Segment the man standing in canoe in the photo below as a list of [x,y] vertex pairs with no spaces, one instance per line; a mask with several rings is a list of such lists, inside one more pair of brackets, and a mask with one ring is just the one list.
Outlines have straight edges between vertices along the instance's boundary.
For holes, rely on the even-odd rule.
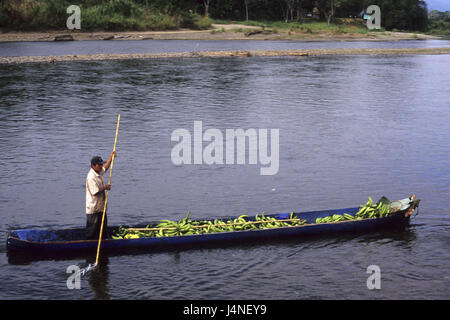
[[[105,190],[110,190],[111,184],[103,185],[103,175],[110,167],[112,159],[116,156],[116,152],[114,150],[110,155],[108,160],[105,164],[102,157],[96,156],[91,159],[91,168],[87,174],[86,183],[86,239],[97,239],[99,238],[103,212],[105,203]],[[104,232],[102,238],[105,236],[105,232],[107,225],[107,217],[105,212],[105,218],[103,228]]]

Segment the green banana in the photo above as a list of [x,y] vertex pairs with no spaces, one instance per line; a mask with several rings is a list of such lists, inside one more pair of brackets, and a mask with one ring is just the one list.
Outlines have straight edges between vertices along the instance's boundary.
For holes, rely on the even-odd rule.
[[[241,215],[235,219],[227,218],[223,220],[216,219],[212,220],[197,220],[195,221],[189,220],[190,213],[188,212],[185,217],[177,221],[167,220],[168,219],[161,220],[155,225],[147,225],[147,228],[156,228],[156,231],[132,232],[126,228],[121,226],[116,233],[111,237],[114,239],[122,239],[126,236],[129,238],[152,237],[169,237],[199,234],[204,234],[222,232],[230,232],[244,230],[253,230],[273,228],[295,227],[306,224],[307,220],[302,220],[296,217],[293,211],[289,213],[289,221],[285,221],[272,217],[266,217],[264,212],[255,215],[251,220],[248,215]],[[316,218],[315,224],[337,222],[342,221],[367,218],[368,217],[385,216],[388,210],[386,205],[379,203],[375,206],[371,207],[371,199],[369,196],[369,200],[366,206],[361,206],[355,216],[346,213],[342,214],[335,214],[324,217]],[[254,221],[262,223],[253,223]]]
[[360,213],[362,214],[366,213],[369,208],[369,206],[368,208],[367,206],[363,208]]

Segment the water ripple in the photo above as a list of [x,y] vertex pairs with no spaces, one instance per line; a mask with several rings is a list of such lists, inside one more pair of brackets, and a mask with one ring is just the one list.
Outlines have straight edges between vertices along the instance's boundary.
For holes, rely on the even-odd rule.
[[[450,62],[448,56],[324,56],[307,58],[192,59],[93,62],[2,66],[0,77],[0,159],[1,163],[0,194],[1,230],[28,227],[64,228],[84,225],[84,181],[92,155],[108,156],[112,147],[117,113],[122,115],[108,218],[110,225],[131,224],[160,219],[181,219],[189,210],[192,217],[214,217],[265,212],[282,212],[349,207],[367,201],[367,196],[399,199],[414,193],[423,199],[419,215],[412,220],[411,228],[402,233],[385,232],[362,235],[255,244],[226,248],[191,250],[178,252],[110,257],[105,269],[95,277],[83,279],[81,291],[66,290],[66,266],[80,261],[47,261],[21,265],[9,264],[3,250],[0,264],[4,270],[0,298],[115,299],[369,299],[448,298],[449,230],[448,190],[449,131],[445,129],[450,117],[446,84],[450,81],[448,73],[443,72]],[[258,165],[175,166],[171,160],[171,133],[179,127],[193,132],[193,120],[202,120],[204,128],[216,128],[224,132],[228,128],[280,128],[280,154],[278,175],[261,177]],[[373,264],[381,266],[382,290],[374,292],[367,289],[367,267]],[[56,279],[43,277],[49,272],[56,274]]]

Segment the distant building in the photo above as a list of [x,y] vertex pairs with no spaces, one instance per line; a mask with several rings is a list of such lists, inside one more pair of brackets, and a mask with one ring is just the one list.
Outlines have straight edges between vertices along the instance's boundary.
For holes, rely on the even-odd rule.
[[320,12],[318,8],[316,7],[314,7],[312,11],[312,18],[315,19],[319,19],[320,17]]
[[366,11],[366,9],[365,9],[360,12],[360,16],[365,20],[369,19],[370,18],[372,14],[368,14]]
[[316,20],[320,19],[320,13],[318,9],[318,8],[315,7],[311,10],[313,11],[308,12],[305,16],[305,18],[310,19],[316,19]]

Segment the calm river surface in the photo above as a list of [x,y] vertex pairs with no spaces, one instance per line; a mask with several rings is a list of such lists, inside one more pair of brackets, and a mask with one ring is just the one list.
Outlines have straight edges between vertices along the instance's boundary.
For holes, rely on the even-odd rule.
[[[84,259],[10,262],[3,244],[0,248],[0,299],[386,299],[450,299],[450,172],[449,168],[450,150],[450,56],[415,55],[411,56],[352,56],[171,59],[0,65],[0,230],[5,245],[7,230],[30,227],[65,228],[84,226],[85,180],[93,154],[107,158],[113,147],[117,113],[122,115],[110,196],[108,221],[110,225],[131,224],[160,219],[181,219],[189,210],[193,218],[246,214],[315,210],[356,206],[384,195],[393,200],[404,198],[414,193],[422,200],[419,212],[405,232],[326,237],[294,241],[135,255],[110,256],[102,273],[82,278],[80,290],[69,290],[66,285],[68,265],[85,265]],[[171,160],[171,133],[182,127],[192,133],[195,120],[203,121],[203,129],[279,128],[279,170],[276,175],[260,176],[260,165],[174,165]],[[369,290],[366,285],[369,265],[379,265],[381,272],[381,290]],[[281,46],[270,42],[253,43],[258,45]]]
[[259,50],[329,49],[342,48],[423,48],[450,47],[450,40],[411,40],[389,41],[296,41],[289,40],[271,41],[245,40],[206,40],[202,41],[184,40],[120,40],[112,41],[94,40],[92,41],[78,41],[58,42],[50,41],[28,42],[0,42],[0,56],[45,56],[49,55],[53,56],[79,54],[119,54],[142,53],[184,52],[207,51]]

